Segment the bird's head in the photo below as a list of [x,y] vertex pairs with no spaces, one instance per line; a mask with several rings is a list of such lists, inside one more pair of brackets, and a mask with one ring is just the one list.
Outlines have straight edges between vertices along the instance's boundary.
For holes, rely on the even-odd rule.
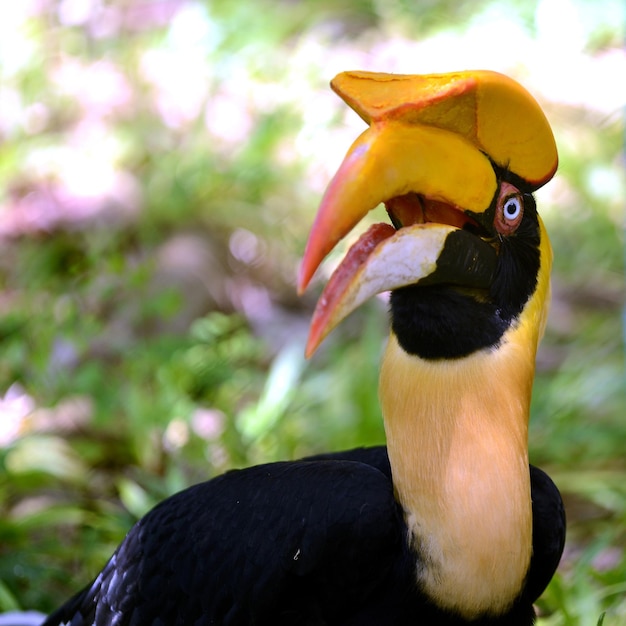
[[557,151],[551,128],[535,99],[515,81],[492,71],[468,71],[456,73],[418,76],[354,72],[341,73],[332,81],[332,87],[370,126],[353,144],[325,193],[308,241],[299,276],[299,289],[303,292],[323,258],[369,211],[384,202],[392,224],[374,224],[351,248],[320,296],[311,326],[307,354],[311,355],[331,329],[369,297],[391,289],[392,329],[404,351],[426,359],[459,358],[498,344],[509,328],[526,326],[535,347],[544,326],[547,309],[551,255],[549,242],[532,194],[552,177],[557,167]]

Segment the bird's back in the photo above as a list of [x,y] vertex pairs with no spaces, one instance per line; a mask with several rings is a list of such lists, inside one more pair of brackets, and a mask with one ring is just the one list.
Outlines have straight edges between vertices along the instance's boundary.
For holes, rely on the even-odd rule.
[[[47,620],[46,626],[57,624],[261,624],[327,624],[340,614],[344,624],[355,607],[366,605],[372,593],[385,587],[404,548],[402,540],[403,523],[389,477],[372,465],[330,455],[313,460],[270,464],[231,472],[178,493],[160,504],[136,524],[95,581]],[[361,453],[385,470],[386,456],[383,449]],[[347,458],[358,458],[360,453],[353,450]]]

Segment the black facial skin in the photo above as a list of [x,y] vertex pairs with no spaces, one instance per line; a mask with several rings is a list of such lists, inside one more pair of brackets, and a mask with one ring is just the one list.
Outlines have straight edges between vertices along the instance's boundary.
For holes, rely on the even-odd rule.
[[452,283],[442,283],[434,285],[413,285],[395,290],[391,293],[390,303],[392,328],[402,348],[408,353],[430,360],[462,358],[480,350],[497,347],[507,329],[513,324],[536,287],[540,261],[539,245],[540,241],[536,203],[525,182],[508,172],[496,169],[500,182],[509,182],[521,190],[524,206],[524,216],[517,230],[508,236],[498,234],[493,227],[498,193],[484,214],[469,214],[485,229],[498,252],[494,276],[489,289],[464,289]]

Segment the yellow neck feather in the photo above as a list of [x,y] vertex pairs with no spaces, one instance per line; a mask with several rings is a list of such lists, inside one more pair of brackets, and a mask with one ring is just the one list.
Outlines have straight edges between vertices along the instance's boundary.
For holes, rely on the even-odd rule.
[[527,445],[529,410],[537,347],[545,326],[549,300],[552,252],[544,225],[539,218],[541,262],[536,289],[516,323],[506,332],[498,348],[481,351],[463,359],[426,361],[404,352],[392,334],[381,367],[380,396],[396,495],[404,510],[412,544],[418,554],[417,580],[420,587],[440,606],[454,610],[470,619],[484,613],[497,615],[507,610],[523,588],[532,552],[532,510]]
[[418,551],[420,563],[417,572],[419,585],[440,606],[453,609],[469,618],[482,613],[503,613],[518,596],[528,569],[532,548],[532,516],[527,448],[527,429],[536,344],[526,333],[533,330],[520,325],[505,336],[505,342],[497,349],[477,353],[467,358],[448,361],[425,361],[404,352],[392,334],[381,369],[380,390],[389,454],[397,497],[404,508],[413,546]]

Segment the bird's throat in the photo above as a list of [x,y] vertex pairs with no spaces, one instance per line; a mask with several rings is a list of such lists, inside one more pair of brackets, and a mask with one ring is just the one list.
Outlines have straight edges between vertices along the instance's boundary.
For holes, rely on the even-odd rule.
[[527,446],[528,416],[535,355],[526,342],[504,341],[497,349],[481,351],[462,359],[427,361],[405,353],[392,334],[381,369],[380,393],[396,497],[404,508],[410,542],[417,555],[417,578],[419,587],[438,605],[471,619],[482,614],[502,614],[513,604],[523,586],[532,550],[532,515]]

